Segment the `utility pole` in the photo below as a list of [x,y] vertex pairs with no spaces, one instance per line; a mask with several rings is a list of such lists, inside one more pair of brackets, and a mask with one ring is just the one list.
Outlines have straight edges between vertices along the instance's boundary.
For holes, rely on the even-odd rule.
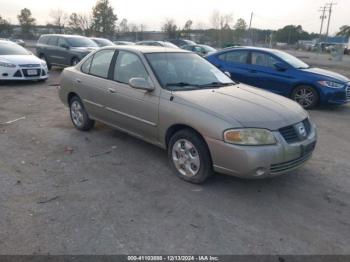
[[327,17],[326,17],[325,13],[327,9],[327,6],[323,6],[319,11],[323,13],[322,14],[320,18],[321,20],[321,24],[319,36],[319,40],[321,43],[322,39],[322,33],[323,29],[324,21]]
[[252,46],[253,44],[253,40],[251,28],[253,19],[253,15],[254,15],[252,11],[250,19],[249,27],[248,31],[249,30],[250,39]]
[[326,35],[326,39],[328,39],[329,33],[330,23],[331,19],[332,11],[333,6],[337,4],[338,3],[334,3],[332,2],[327,4],[326,4],[328,8],[329,13],[328,18],[327,31]]

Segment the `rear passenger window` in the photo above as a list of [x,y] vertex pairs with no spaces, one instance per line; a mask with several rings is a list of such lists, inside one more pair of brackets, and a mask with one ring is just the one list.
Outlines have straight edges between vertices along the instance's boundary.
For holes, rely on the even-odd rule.
[[[90,67],[90,74],[100,77],[105,78],[107,78],[112,59],[114,54],[114,50],[103,50],[94,54]],[[88,68],[88,64],[86,64],[86,68]],[[84,64],[84,66],[86,62],[89,62],[87,60]]]
[[53,36],[51,37],[49,37],[47,44],[53,46],[57,46],[58,38],[59,37]]
[[124,83],[128,84],[130,79],[133,78],[142,78],[146,80],[148,79],[148,74],[142,62],[138,56],[132,53],[123,51],[120,51],[118,55],[114,72],[114,80]]
[[219,55],[219,59],[228,62],[236,63],[240,63],[244,64],[248,63],[248,56],[249,52],[247,51],[230,51],[232,52],[227,52],[223,54]]

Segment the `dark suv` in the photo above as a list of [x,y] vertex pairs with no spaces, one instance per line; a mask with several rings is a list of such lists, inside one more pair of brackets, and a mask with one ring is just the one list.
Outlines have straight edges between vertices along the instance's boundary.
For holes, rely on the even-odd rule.
[[70,35],[51,34],[49,35],[43,35],[39,38],[36,49],[37,54],[41,59],[46,61],[48,68],[50,69],[52,65],[61,66],[70,66],[75,65],[83,58],[92,51],[98,49],[98,47],[96,43],[90,39],[82,36]]

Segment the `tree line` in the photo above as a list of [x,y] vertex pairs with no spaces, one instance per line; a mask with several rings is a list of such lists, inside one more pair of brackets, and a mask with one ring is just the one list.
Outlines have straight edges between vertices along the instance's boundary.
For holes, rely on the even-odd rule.
[[[191,38],[192,34],[200,35],[200,42],[209,42],[216,46],[224,47],[234,44],[252,44],[256,43],[281,42],[290,44],[294,44],[301,40],[311,40],[319,37],[318,34],[305,32],[301,25],[289,25],[277,30],[263,30],[255,28],[248,28],[247,22],[241,18],[235,21],[232,14],[223,14],[218,11],[214,11],[209,19],[210,27],[199,24],[195,25],[193,20],[187,20],[183,26],[177,25],[173,19],[166,19],[162,25],[161,29],[169,39],[178,38]],[[144,32],[147,27],[143,24],[139,24],[129,23],[127,19],[122,19],[118,24],[118,16],[108,0],[98,0],[89,14],[75,13],[68,14],[59,9],[55,10],[51,10],[50,15],[51,20],[45,27],[51,28],[57,33],[69,33],[90,36],[113,38],[117,35]],[[23,8],[20,12],[17,17],[21,30],[21,36],[24,38],[30,38],[34,36],[37,23],[29,8]],[[0,36],[9,36],[13,34],[13,24],[0,16]],[[344,25],[339,30],[337,35],[350,37],[350,26]]]

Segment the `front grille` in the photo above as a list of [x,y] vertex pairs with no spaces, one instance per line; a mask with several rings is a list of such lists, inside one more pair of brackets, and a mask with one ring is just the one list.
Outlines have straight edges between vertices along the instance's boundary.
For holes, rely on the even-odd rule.
[[22,77],[22,74],[20,70],[17,70],[15,74],[14,73],[13,77]]
[[[288,143],[293,143],[305,140],[307,137],[303,138],[305,139],[300,139],[300,138],[295,127],[295,125],[291,125],[280,129],[279,130],[280,133],[286,141]],[[306,130],[308,136],[311,132],[311,124],[309,120],[310,119],[304,119],[306,120],[302,121]]]
[[350,84],[346,89],[346,99],[349,100],[350,100]]
[[20,64],[19,66],[23,68],[25,67],[26,68],[40,67],[40,64]]
[[[24,69],[22,70],[25,77],[35,77],[40,76],[41,70],[39,69]],[[36,74],[34,75],[28,75],[28,70],[35,70],[36,72]]]
[[277,174],[283,172],[288,172],[288,171],[296,168],[303,164],[312,157],[312,153],[310,153],[297,159],[282,163],[276,164],[271,165],[270,170],[270,174],[272,175]]

